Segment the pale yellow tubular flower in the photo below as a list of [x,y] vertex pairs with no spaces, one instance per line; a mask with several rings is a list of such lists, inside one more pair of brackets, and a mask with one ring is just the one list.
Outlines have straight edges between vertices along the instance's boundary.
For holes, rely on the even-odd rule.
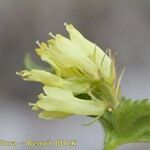
[[44,88],[45,96],[42,96],[40,100],[36,102],[36,105],[40,108],[45,111],[52,112],[61,112],[66,113],[72,115],[92,115],[99,116],[103,114],[106,109],[104,102],[100,101],[96,101],[80,99],[73,96],[72,92],[68,90],[65,90],[57,88],[49,87],[45,86]]
[[[97,67],[85,54],[68,39],[59,34],[57,34],[55,38],[56,42],[56,47],[57,47],[59,51],[61,56],[60,57],[61,61],[64,62],[64,65],[69,68],[70,67],[74,67],[79,69],[80,71],[85,73],[85,77],[86,75],[92,80],[99,80],[98,68]],[[62,59],[61,57],[62,55]]]
[[28,70],[24,70],[20,72],[17,72],[18,75],[23,76],[21,77],[25,80],[39,82],[45,85],[50,86],[58,87],[64,89],[71,90],[74,94],[78,94],[85,93],[90,87],[90,83],[86,80],[81,79],[77,78],[73,79],[69,78],[71,79],[62,79],[62,78],[51,73],[43,70],[38,70],[34,69],[30,71]]
[[72,68],[74,67],[69,68],[67,64],[62,60],[64,60],[64,56],[58,51],[55,45],[55,40],[53,39],[49,40],[48,39],[48,44],[41,42],[43,43],[39,43],[38,41],[39,48],[36,49],[36,54],[40,56],[42,61],[49,63],[54,69],[57,75],[60,76],[67,77],[76,76],[80,77],[78,76],[83,76],[83,74],[76,69],[78,68]]
[[[66,30],[69,32],[70,38],[73,43],[84,51],[84,53],[91,58],[95,57],[96,60],[95,60],[97,64],[100,68],[101,73],[104,74],[105,79],[106,78],[109,78],[111,75],[111,69],[110,71],[111,65],[111,59],[106,55],[104,51],[93,43],[86,39],[72,24],[66,24],[65,22]],[[103,63],[101,63],[102,61],[103,60]],[[102,59],[104,58],[104,60]],[[94,55],[96,56],[93,56]]]
[[45,85],[51,86],[55,86],[59,87],[63,86],[63,85],[65,81],[59,77],[49,72],[42,70],[32,69],[34,70],[28,71],[30,70],[24,70],[18,73],[17,74],[21,76],[24,80],[39,82]]

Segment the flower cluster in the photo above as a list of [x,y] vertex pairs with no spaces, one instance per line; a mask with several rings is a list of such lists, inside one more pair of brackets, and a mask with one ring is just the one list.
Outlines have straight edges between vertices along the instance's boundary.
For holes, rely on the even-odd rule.
[[111,51],[105,52],[95,44],[86,39],[73,25],[64,23],[67,31],[68,31],[70,38],[67,38],[59,34],[53,35],[51,39],[44,43],[37,42],[38,46],[39,46],[36,50],[37,55],[40,56],[41,60],[49,64],[53,68],[53,72],[42,70],[33,69],[31,70],[25,70],[16,73],[19,75],[25,80],[39,82],[43,84],[43,89],[44,93],[42,93],[38,96],[38,100],[35,104],[31,103],[33,110],[40,110],[39,117],[44,119],[63,118],[72,115],[81,115],[100,116],[106,111],[112,111],[120,102],[120,78],[117,82],[116,78],[115,61],[111,55]]

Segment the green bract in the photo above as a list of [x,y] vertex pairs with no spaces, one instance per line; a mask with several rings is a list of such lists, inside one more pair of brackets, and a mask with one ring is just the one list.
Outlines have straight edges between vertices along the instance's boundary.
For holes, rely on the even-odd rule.
[[100,48],[95,44],[87,40],[73,25],[69,24],[65,24],[65,25],[71,39],[69,39],[59,34],[54,35],[50,34],[53,37],[45,43],[44,42],[40,43],[39,40],[37,43],[39,47],[35,49],[38,56],[39,55],[42,61],[47,62],[53,69],[53,73],[47,70],[36,69],[24,70],[17,73],[19,75],[25,80],[39,82],[44,85],[44,90],[45,94],[40,95],[38,101],[33,105],[33,109],[41,111],[39,117],[44,119],[63,118],[72,115],[80,115],[101,116],[106,110],[112,111],[120,102],[120,94],[119,90],[120,86],[120,81],[116,82],[116,77],[115,64],[110,51],[108,55]]

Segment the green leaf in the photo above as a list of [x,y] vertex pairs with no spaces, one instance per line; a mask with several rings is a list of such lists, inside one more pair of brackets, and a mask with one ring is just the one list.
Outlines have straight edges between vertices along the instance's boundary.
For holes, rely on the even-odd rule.
[[112,112],[107,112],[100,118],[100,122],[101,122],[104,128],[105,132],[105,139],[104,150],[113,150],[117,148],[119,146],[123,144],[131,143],[150,142],[150,101],[146,99],[138,101],[133,101],[129,99],[127,100],[124,98],[122,98],[122,101],[120,105]]

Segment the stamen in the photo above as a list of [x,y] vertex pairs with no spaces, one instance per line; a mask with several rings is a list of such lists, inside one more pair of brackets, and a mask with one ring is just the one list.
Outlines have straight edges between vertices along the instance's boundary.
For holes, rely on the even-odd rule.
[[49,35],[53,38],[55,38],[55,35],[51,32],[49,32],[48,35]]
[[20,72],[16,72],[16,75],[20,75]]
[[64,22],[64,26],[67,26],[68,25],[67,22]]
[[109,51],[109,49],[106,49],[106,51],[102,59],[100,67],[101,66],[102,67],[104,60],[106,56]]
[[38,39],[35,43],[40,47],[40,43]]
[[29,103],[29,106],[34,106],[36,104],[32,103]]

